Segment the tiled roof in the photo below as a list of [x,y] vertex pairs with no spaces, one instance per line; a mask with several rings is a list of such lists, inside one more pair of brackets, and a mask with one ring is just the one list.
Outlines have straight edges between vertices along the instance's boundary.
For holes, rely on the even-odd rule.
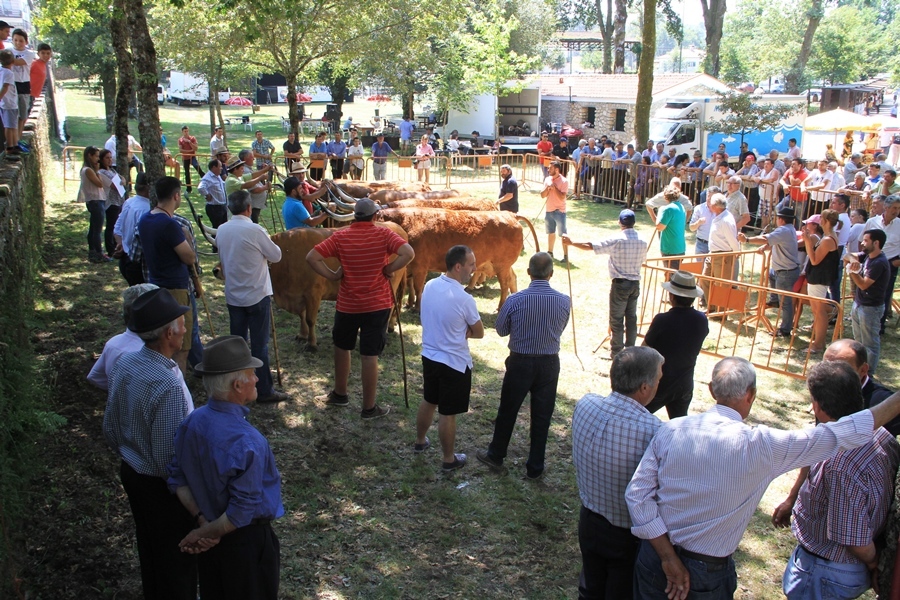
[[[572,98],[573,100],[598,99],[614,101],[619,100],[634,102],[637,96],[638,76],[634,74],[570,74],[568,75],[541,75],[540,80],[542,97]],[[698,73],[689,74],[658,74],[654,76],[653,97],[657,96],[676,86],[707,85],[711,87],[725,87],[722,83],[709,75]]]

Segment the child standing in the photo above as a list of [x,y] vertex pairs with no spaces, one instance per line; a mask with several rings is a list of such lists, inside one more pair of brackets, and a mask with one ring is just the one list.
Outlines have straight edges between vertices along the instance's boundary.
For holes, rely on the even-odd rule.
[[32,62],[30,70],[30,93],[33,105],[34,99],[38,98],[42,94],[47,75],[47,71],[49,63],[52,57],[52,50],[50,44],[42,43],[37,46],[37,59]]
[[17,93],[18,115],[19,119],[18,132],[19,148],[27,154],[28,148],[21,140],[25,125],[29,112],[30,90],[30,72],[31,66],[35,59],[35,52],[27,47],[28,41],[28,35],[24,30],[16,28],[13,32],[12,38],[14,47],[13,51],[14,59],[12,68]]
[[13,73],[10,68],[14,61],[13,51],[3,49],[0,53],[0,88],[0,118],[3,124],[6,144],[6,158],[16,157],[23,152],[18,146],[18,100]]

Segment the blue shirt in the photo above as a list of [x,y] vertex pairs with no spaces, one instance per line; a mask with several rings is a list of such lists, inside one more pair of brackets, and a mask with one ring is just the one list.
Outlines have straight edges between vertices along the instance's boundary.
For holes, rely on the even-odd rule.
[[390,146],[385,142],[377,142],[372,145],[371,154],[376,164],[386,164],[384,157],[387,157],[392,151]]
[[174,438],[174,457],[170,463],[168,484],[173,493],[178,487],[189,486],[199,509],[207,521],[213,521],[224,513],[232,524],[238,528],[249,525],[255,519],[275,519],[285,515],[281,497],[281,482],[274,458],[266,438],[247,421],[248,407],[210,398],[208,404],[190,414],[179,427]]
[[179,222],[164,213],[151,213],[144,214],[138,224],[138,232],[140,236],[144,260],[147,266],[149,274],[149,283],[168,289],[189,289],[189,274],[187,265],[183,262],[175,250],[176,247],[186,240],[183,230]]
[[310,145],[309,150],[310,154],[318,153],[327,154],[328,150],[328,144],[326,143],[316,144],[318,143],[314,142]]
[[413,131],[415,127],[413,123],[409,121],[404,120],[399,123],[398,127],[400,132],[400,136],[401,140],[410,140]]
[[289,197],[285,201],[282,209],[285,226],[288,230],[296,228],[309,227],[305,222],[311,216],[302,201]]
[[560,346],[560,337],[568,322],[570,311],[570,301],[567,296],[553,289],[546,280],[534,279],[526,289],[509,296],[498,314],[495,327],[500,336],[511,336],[508,346],[511,351],[523,354],[541,354],[545,355],[558,354]]
[[338,142],[334,141],[336,142],[331,142],[326,145],[328,155],[334,154],[338,159],[343,159],[346,155],[347,147],[346,143],[342,141]]

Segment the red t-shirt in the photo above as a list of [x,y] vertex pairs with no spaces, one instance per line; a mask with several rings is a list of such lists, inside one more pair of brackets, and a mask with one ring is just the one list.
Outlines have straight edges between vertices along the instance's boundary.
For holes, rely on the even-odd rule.
[[186,138],[183,136],[178,139],[179,148],[183,158],[193,158],[195,151],[193,145],[197,145],[197,139],[193,136],[189,136]]
[[42,60],[36,59],[31,63],[30,74],[30,82],[31,96],[35,98],[39,97],[41,95],[46,80],[47,64]]
[[791,185],[790,190],[790,196],[793,201],[798,202],[802,202],[806,200],[806,193],[799,187],[801,183],[808,179],[809,175],[805,169],[801,169],[797,174],[793,173],[793,171],[789,169],[785,174],[784,179],[786,181]]
[[[537,143],[537,149],[539,153],[545,153],[549,154],[552,153],[553,147],[553,143],[547,140],[542,140]],[[552,156],[548,157],[541,157],[541,164],[547,164],[552,160]]]
[[348,227],[339,229],[331,236],[314,247],[325,258],[339,258],[343,270],[343,274],[336,304],[336,309],[341,312],[354,314],[378,311],[391,308],[393,304],[390,281],[382,272],[391,254],[395,254],[406,241],[388,228],[377,227],[371,222],[354,222]]

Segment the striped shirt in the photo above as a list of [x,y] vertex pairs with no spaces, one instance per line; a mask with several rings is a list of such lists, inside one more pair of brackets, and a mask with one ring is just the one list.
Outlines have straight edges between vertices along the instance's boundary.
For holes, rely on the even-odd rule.
[[623,528],[630,528],[632,523],[625,500],[625,490],[647,447],[662,422],[632,398],[613,392],[606,398],[593,394],[587,394],[577,403],[572,420],[573,458],[580,498],[585,507],[595,513],[603,515],[612,525]]
[[495,327],[500,336],[511,336],[508,346],[511,351],[523,354],[534,354],[545,355],[558,354],[560,347],[560,337],[568,322],[570,311],[570,299],[565,295],[553,289],[547,280],[533,279],[527,289],[509,296],[497,316]]
[[807,481],[803,484],[793,511],[792,529],[799,543],[810,552],[832,561],[843,563],[861,563],[858,559],[847,550],[846,546],[867,546],[885,524],[893,495],[894,478],[900,461],[900,445],[886,429],[879,428],[870,442],[852,450],[848,450],[811,467]]
[[864,410],[838,421],[796,431],[782,431],[762,425],[751,427],[743,423],[739,413],[729,407],[717,404],[704,413],[676,419],[663,424],[650,444],[626,490],[626,499],[633,523],[632,533],[642,539],[653,539],[668,532],[671,543],[693,552],[720,557],[729,556],[734,552],[769,483],[783,473],[830,458],[838,451],[854,448],[871,440],[874,424],[872,412]]
[[167,467],[174,454],[174,436],[177,429],[189,412],[188,407],[190,400],[185,398],[182,383],[171,370],[176,362],[145,346],[141,350],[123,355],[118,361],[111,374],[108,397],[103,423],[103,432],[106,440],[127,464],[140,474],[168,478]]
[[346,313],[363,313],[390,309],[393,305],[389,278],[384,275],[382,270],[388,263],[388,257],[396,252],[407,242],[388,228],[376,227],[373,222],[353,222],[349,227],[337,230],[333,235],[316,245],[315,250],[325,258],[338,258],[343,269],[343,273],[335,310]]
[[207,171],[201,179],[198,189],[200,196],[206,198],[209,205],[226,205],[227,201],[225,186],[225,182],[217,175],[211,171]]
[[595,254],[610,254],[608,266],[610,277],[614,279],[619,278],[640,281],[640,269],[647,255],[648,244],[639,237],[637,232],[632,228],[625,228],[617,235],[597,243],[592,243]]

